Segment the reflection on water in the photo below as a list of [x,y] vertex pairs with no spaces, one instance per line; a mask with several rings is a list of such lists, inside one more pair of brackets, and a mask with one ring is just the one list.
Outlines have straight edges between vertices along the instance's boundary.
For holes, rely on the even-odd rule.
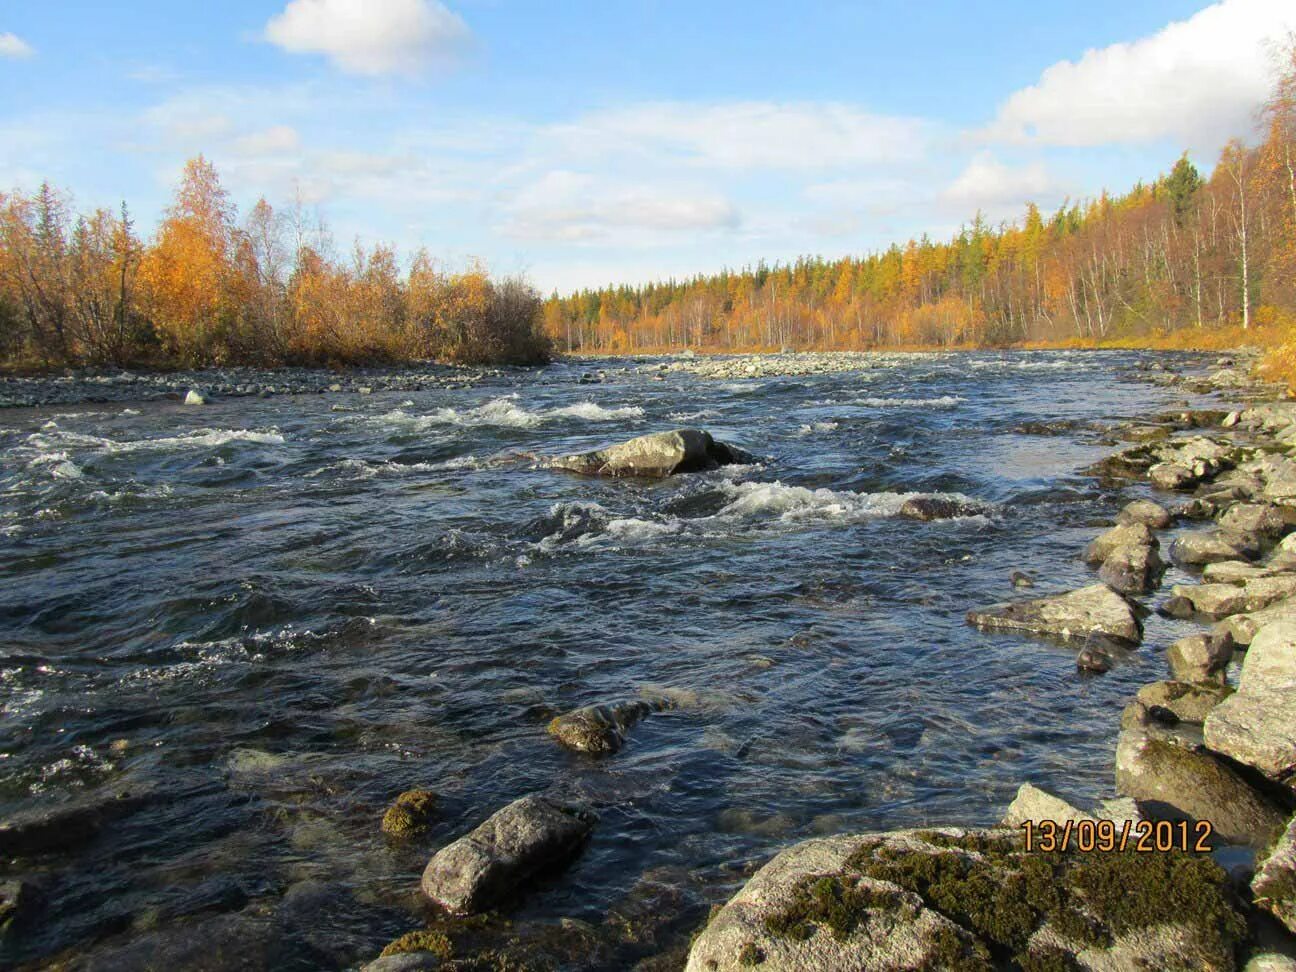
[[[1071,651],[973,632],[962,623],[967,607],[1011,595],[1010,572],[1027,568],[1048,591],[1086,578],[1076,552],[1094,524],[1118,505],[1078,472],[1104,451],[1084,424],[1168,406],[1175,393],[1111,377],[1138,364],[1134,353],[1020,353],[913,357],[868,373],[717,383],[617,362],[604,385],[578,385],[582,368],[562,367],[472,390],[220,402],[195,410],[169,404],[0,413],[0,803],[6,816],[62,805],[94,825],[68,829],[62,848],[16,867],[42,884],[48,907],[5,958],[106,968],[348,968],[422,920],[416,879],[430,851],[521,794],[550,787],[595,803],[603,819],[578,863],[522,899],[507,933],[577,969],[621,969],[681,947],[708,908],[783,843],[824,832],[994,821],[1023,779],[1084,796],[1108,788],[1119,705],[1163,663],[1152,649],[1102,680],[1077,677]],[[687,421],[761,455],[761,465],[655,483],[587,480],[545,470],[536,457],[588,448]],[[665,692],[679,705],[636,726],[624,751],[602,763],[560,751],[543,730],[557,711]],[[442,813],[426,842],[399,848],[382,840],[376,823],[394,795],[416,786],[439,792]],[[931,524],[896,516],[913,493],[952,493],[983,503],[984,514]],[[1076,420],[1060,437],[1013,433],[1026,422]]]

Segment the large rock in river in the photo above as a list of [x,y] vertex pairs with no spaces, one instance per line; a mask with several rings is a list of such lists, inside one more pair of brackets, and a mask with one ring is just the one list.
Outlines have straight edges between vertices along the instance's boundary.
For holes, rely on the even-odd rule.
[[1289,931],[1296,933],[1296,819],[1293,819],[1282,836],[1260,864],[1251,885],[1255,904],[1271,913],[1283,923]]
[[1083,640],[1096,635],[1131,644],[1137,644],[1141,639],[1141,627],[1130,602],[1105,584],[1096,584],[1073,591],[1035,599],[1004,603],[968,613],[967,621],[981,630],[1029,633],[1052,636],[1072,640]]
[[541,870],[565,864],[580,847],[598,818],[591,810],[581,805],[561,803],[544,796],[530,795],[503,807],[475,830],[439,851],[429,862],[422,876],[422,890],[427,896],[454,913],[465,914],[485,910],[512,894],[521,884]]
[[813,839],[785,850],[766,865],[711,919],[690,950],[685,972],[734,972],[754,968],[770,972],[895,972],[899,970],[993,970],[1003,968],[1105,970],[1152,968],[1163,970],[1234,970],[1234,949],[1246,928],[1230,899],[1225,873],[1208,857],[1177,854],[1044,854],[1023,848],[1021,835],[1011,830],[927,830]]
[[680,473],[706,471],[728,465],[754,463],[756,458],[743,450],[714,439],[708,432],[695,429],[682,429],[645,435],[598,451],[555,458],[550,463],[551,467],[587,475],[660,478]]

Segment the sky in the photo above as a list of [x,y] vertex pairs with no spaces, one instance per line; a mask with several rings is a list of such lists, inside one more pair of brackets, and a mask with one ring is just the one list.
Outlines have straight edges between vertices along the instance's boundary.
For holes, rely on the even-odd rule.
[[1019,218],[1028,200],[1048,209],[1166,172],[1183,150],[1207,172],[1230,136],[1250,137],[1273,76],[1272,46],[1296,30],[1296,0],[995,0],[820,0],[799,4],[761,0],[268,0],[92,2],[0,3],[0,189],[33,190],[43,179],[70,191],[81,209],[129,202],[143,228],[162,217],[186,158],[202,153],[213,162],[243,213],[262,195],[277,207],[303,206],[327,220],[340,253],[354,243],[394,242],[407,257],[420,247],[453,269],[479,258],[498,274],[523,273],[544,291],[657,280],[814,254],[830,257],[869,252],[919,235],[946,238],[980,211],[993,222]]

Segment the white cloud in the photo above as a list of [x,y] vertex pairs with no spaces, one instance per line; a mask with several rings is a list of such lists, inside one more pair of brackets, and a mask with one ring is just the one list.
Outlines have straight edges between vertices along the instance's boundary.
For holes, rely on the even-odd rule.
[[469,30],[462,19],[437,0],[291,0],[282,12],[269,20],[264,33],[265,39],[291,53],[316,53],[326,55],[338,68],[349,73],[368,75],[396,74],[415,75],[448,62],[469,37]]
[[13,33],[0,33],[0,57],[7,58],[28,58],[34,56],[35,51],[28,43]]
[[234,140],[232,148],[236,154],[246,156],[280,155],[294,152],[300,148],[301,142],[298,132],[290,126],[279,125],[244,135]]
[[911,160],[922,156],[929,142],[929,124],[919,119],[873,114],[849,105],[833,103],[740,102],[703,105],[669,102],[645,104],[589,114],[572,122],[551,127],[547,133],[570,151],[586,154],[631,153],[666,156],[677,162],[735,169],[810,170]]
[[989,153],[982,153],[973,158],[962,172],[941,194],[942,201],[971,210],[976,209],[995,211],[1010,206],[1014,211],[1024,207],[1030,201],[1051,203],[1062,190],[1041,162],[1018,167],[1002,164]]
[[560,242],[588,242],[606,239],[621,233],[633,233],[632,243],[651,243],[655,237],[681,233],[734,229],[740,224],[740,215],[731,202],[720,194],[688,187],[624,185],[583,173],[559,170],[550,172],[515,195],[506,205],[508,218],[501,231],[514,238]]
[[1060,61],[1045,70],[1036,84],[1013,93],[983,134],[990,139],[1016,143],[1033,142],[1064,146],[1088,146],[1175,138],[1188,147],[1216,148],[1226,137],[1246,132],[1255,109],[1267,94],[1273,80],[1268,45],[1296,28],[1296,5],[1290,0],[1223,0],[1146,38],[1087,51],[1078,61]]

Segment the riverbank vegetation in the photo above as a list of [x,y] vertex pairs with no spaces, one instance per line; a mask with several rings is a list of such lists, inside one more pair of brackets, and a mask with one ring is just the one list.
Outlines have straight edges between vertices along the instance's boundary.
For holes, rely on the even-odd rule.
[[968,347],[1066,341],[1089,346],[1111,342],[1213,344],[1221,333],[1269,341],[1296,328],[1296,48],[1290,48],[1259,122],[1257,144],[1231,141],[1207,176],[1183,155],[1167,174],[1124,193],[1068,204],[1049,214],[1030,204],[1020,222],[992,226],[979,216],[950,241],[937,242],[925,237],[866,256],[827,261],[818,257],[639,287],[620,286],[549,298],[545,306],[546,329],[561,349],[577,351],[623,351],[686,347],[717,351],[792,348]]
[[46,368],[71,365],[196,366],[215,365],[347,365],[434,359],[466,364],[543,362],[549,358],[549,343],[539,331],[540,297],[521,279],[493,280],[481,266],[448,273],[420,251],[404,269],[392,246],[355,247],[347,257],[339,259],[327,228],[298,209],[281,214],[262,198],[241,221],[213,166],[200,156],[187,164],[173,203],[151,240],[141,239],[128,209],[75,214],[67,196],[46,184],[33,194],[0,194],[0,362],[13,367]]

